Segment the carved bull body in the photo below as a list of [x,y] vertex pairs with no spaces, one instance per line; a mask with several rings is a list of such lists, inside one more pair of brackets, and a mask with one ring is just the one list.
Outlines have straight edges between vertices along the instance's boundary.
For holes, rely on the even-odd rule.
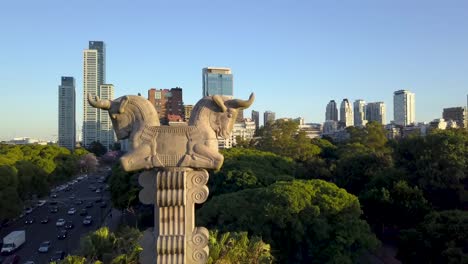
[[100,100],[97,96],[94,98],[88,94],[88,101],[91,105],[108,111],[112,121],[114,130],[118,139],[128,139],[132,149],[120,158],[124,171],[131,171],[156,167],[185,167],[215,169],[220,169],[224,159],[218,151],[217,137],[229,138],[231,132],[239,110],[247,108],[254,102],[254,94],[251,94],[249,100],[230,99],[217,95],[202,98],[193,108],[188,126],[160,126],[158,115],[153,105],[147,100],[140,96],[123,96],[112,101],[108,100]]

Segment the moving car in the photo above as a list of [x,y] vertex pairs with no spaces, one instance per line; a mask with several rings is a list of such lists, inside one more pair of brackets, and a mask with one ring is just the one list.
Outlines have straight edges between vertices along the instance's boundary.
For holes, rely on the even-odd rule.
[[76,213],[76,209],[74,208],[70,208],[68,211],[68,215],[74,215]]
[[53,256],[49,259],[52,263],[52,261],[63,260],[65,257],[65,252],[63,251],[56,251]]
[[57,236],[57,238],[61,240],[66,238],[68,233],[67,230],[60,230]]
[[74,202],[76,203],[74,204],[79,205],[83,204],[83,201],[79,199]]
[[58,211],[58,207],[56,206],[51,207],[49,208],[49,212],[53,213],[57,213]]
[[88,214],[87,209],[83,208],[80,212],[80,216],[86,216]]
[[44,224],[48,223],[49,221],[49,217],[48,216],[44,217],[42,220],[41,218],[41,223]]
[[57,220],[56,225],[58,227],[64,226],[66,221],[63,219],[61,218]]
[[25,209],[25,213],[28,214],[30,214],[32,212],[32,208],[28,207]]
[[100,208],[104,208],[107,207],[107,203],[105,202],[101,202],[100,207]]
[[86,216],[83,221],[83,225],[87,226],[88,225],[92,225],[92,216],[88,215],[90,216]]
[[38,200],[37,202],[37,206],[42,207],[46,202],[46,200]]
[[17,264],[19,263],[20,257],[17,255],[12,255],[8,257],[1,263],[4,264]]
[[93,203],[92,202],[88,202],[90,203],[87,203],[85,207],[88,208],[89,208],[93,207]]
[[66,230],[67,229],[71,229],[75,226],[74,225],[72,221],[67,221],[64,226]]
[[44,241],[40,244],[40,248],[39,246],[38,251],[41,253],[47,253],[49,250],[51,246],[51,242],[49,241]]
[[34,218],[27,218],[24,223],[27,224],[33,224],[35,220]]

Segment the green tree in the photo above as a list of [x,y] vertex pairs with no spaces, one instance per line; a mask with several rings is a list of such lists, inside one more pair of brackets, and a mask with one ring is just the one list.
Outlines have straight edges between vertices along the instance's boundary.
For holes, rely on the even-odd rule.
[[319,180],[296,180],[288,182],[278,182],[267,187],[246,190],[215,196],[202,207],[197,213],[197,220],[200,225],[218,229],[222,232],[231,231],[246,231],[250,234],[260,236],[275,249],[281,251],[277,254],[280,262],[289,263],[297,262],[310,263],[353,263],[362,251],[374,248],[378,243],[375,237],[370,231],[366,222],[360,219],[361,213],[358,199],[344,190],[337,188],[334,184]]
[[103,145],[98,141],[93,141],[87,149],[89,152],[93,153],[98,157],[102,156],[103,155],[107,152],[107,147]]
[[468,212],[456,210],[448,210],[450,211],[433,212],[425,217],[423,222],[415,228],[404,230],[401,235],[399,250],[397,257],[406,263],[468,263],[468,253],[466,249],[468,242]]
[[270,251],[270,245],[265,243],[258,237],[253,237],[249,239],[247,232],[232,232],[234,233],[227,232],[220,235],[217,230],[210,231],[209,248],[210,256],[209,254],[208,264],[236,264],[234,263],[266,264],[273,263],[273,257]]
[[139,202],[138,198],[138,194],[141,188],[137,182],[138,178],[137,176],[139,172],[126,172],[122,169],[120,164],[116,164],[112,169],[112,174],[109,180],[111,199],[114,208],[121,210],[127,209],[131,207]]

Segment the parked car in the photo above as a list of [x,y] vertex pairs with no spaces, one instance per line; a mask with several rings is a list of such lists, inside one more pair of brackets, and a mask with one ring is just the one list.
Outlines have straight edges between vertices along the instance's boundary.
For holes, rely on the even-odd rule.
[[61,218],[57,220],[56,225],[58,227],[64,226],[66,222],[64,219]]
[[41,218],[41,223],[44,224],[48,223],[49,221],[49,217],[48,216],[44,217],[42,220]]
[[64,226],[66,230],[67,229],[71,229],[75,226],[74,225],[72,221],[67,221]]
[[68,233],[67,230],[60,230],[57,236],[58,239],[61,240],[66,238]]
[[45,253],[49,252],[49,250],[51,246],[51,242],[49,241],[43,241],[40,245],[38,249],[39,252],[41,253]]
[[53,255],[53,256],[48,260],[52,262],[53,261],[63,260],[65,257],[65,252],[63,251],[56,251]]
[[83,221],[83,225],[92,225],[92,216],[88,215],[90,216],[86,216]]

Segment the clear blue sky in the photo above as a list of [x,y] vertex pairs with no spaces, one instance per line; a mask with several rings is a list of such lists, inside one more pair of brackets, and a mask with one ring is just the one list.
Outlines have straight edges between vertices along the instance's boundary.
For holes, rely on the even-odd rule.
[[119,1],[5,0],[0,6],[0,65],[1,117],[0,141],[22,136],[51,139],[57,136],[57,94],[61,76],[72,76],[76,77],[77,107],[77,125],[81,128],[82,112],[82,52],[88,45],[88,40],[103,40],[107,46],[107,82],[116,85],[116,97],[128,94],[146,93],[149,88],[169,88],[179,86],[183,88],[185,104],[192,104],[201,98],[201,69],[207,66],[231,67],[234,75],[235,97],[246,98],[253,90],[258,98],[251,109],[276,111],[278,117],[304,117],[306,122],[323,122],[325,107],[330,98],[340,102],[344,98],[386,102],[387,108],[387,121],[393,120],[393,90],[406,89],[416,93],[416,121],[427,121],[441,117],[442,107],[465,106],[468,89],[468,1],[414,1],[402,0],[336,1],[332,0],[276,1],[243,0],[209,1]]

